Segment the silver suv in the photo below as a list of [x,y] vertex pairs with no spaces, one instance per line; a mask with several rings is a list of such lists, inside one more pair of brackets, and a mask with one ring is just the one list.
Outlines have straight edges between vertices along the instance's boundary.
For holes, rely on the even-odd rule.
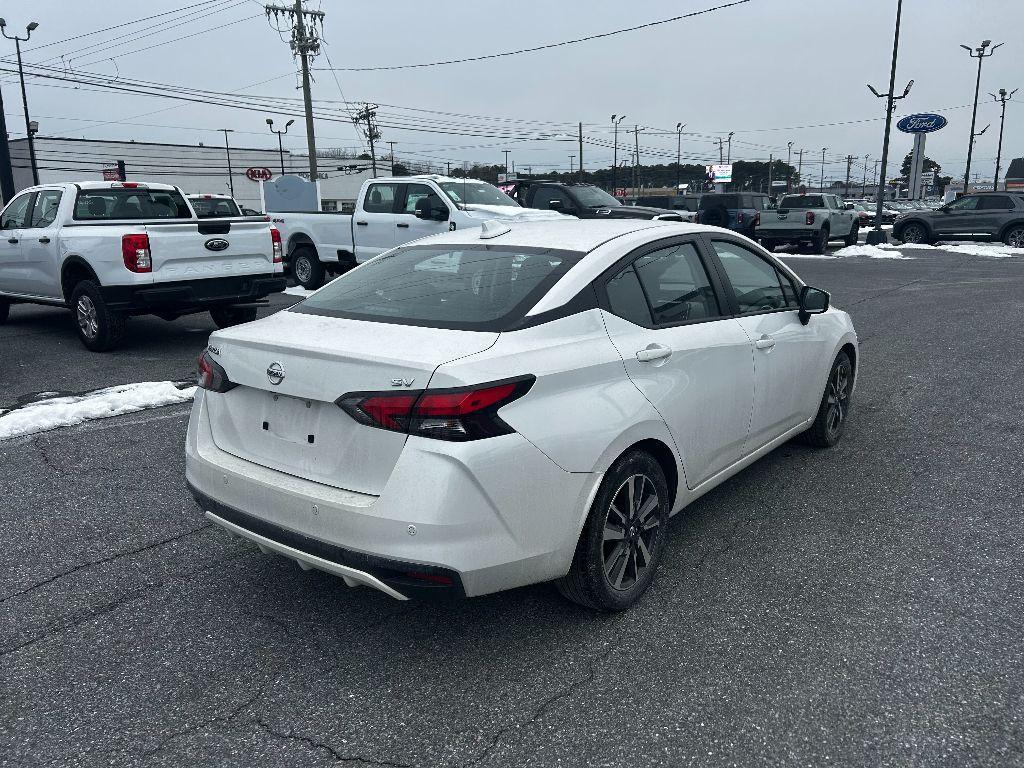
[[910,211],[899,216],[893,225],[893,236],[906,243],[929,243],[939,240],[954,238],[982,239],[992,241],[1001,241],[1012,247],[1024,248],[1024,195],[1002,192],[986,192],[966,195],[933,211],[925,210]]

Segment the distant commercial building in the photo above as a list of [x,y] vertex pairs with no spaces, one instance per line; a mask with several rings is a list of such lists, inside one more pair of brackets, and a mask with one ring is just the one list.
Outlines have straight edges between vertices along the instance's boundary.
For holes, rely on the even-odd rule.
[[1015,158],[1010,163],[1002,182],[1004,191],[1017,191],[1024,192],[1024,158]]
[[[223,146],[83,139],[35,136],[35,151],[41,183],[104,179],[104,170],[115,168],[119,160],[124,162],[127,180],[162,182],[176,185],[188,193],[229,193],[233,182],[235,198],[241,206],[261,210],[260,182],[247,178],[247,169],[268,169],[275,178],[281,175],[282,158],[277,150],[231,147],[230,156],[232,173],[229,180],[227,154]],[[325,211],[347,210],[354,202],[362,182],[371,176],[369,161],[344,158],[320,157],[318,161],[321,207]],[[16,191],[33,185],[27,140],[20,138],[9,141]],[[308,157],[284,151],[283,160],[285,173],[308,176]],[[378,176],[388,172],[387,164],[378,161]]]

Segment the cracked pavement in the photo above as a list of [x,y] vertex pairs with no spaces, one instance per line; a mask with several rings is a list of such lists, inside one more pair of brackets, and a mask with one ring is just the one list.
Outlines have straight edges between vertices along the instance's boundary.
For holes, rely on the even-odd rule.
[[[777,765],[1024,766],[1024,480],[1023,476],[1024,259],[988,259],[923,250],[907,261],[792,259],[794,269],[852,313],[863,343],[860,378],[848,433],[836,450],[820,451],[789,443],[701,499],[674,520],[662,572],[640,606],[620,615],[593,614],[567,603],[545,584],[450,605],[401,603],[259,551],[205,522],[183,486],[183,442],[188,409],[179,405],[0,443],[0,505],[0,766],[498,766],[557,765],[772,766]],[[45,391],[83,391],[130,381],[188,378],[211,325],[204,315],[177,321],[133,320],[125,349],[109,356],[81,351],[63,312],[16,306],[0,337],[7,364],[0,374],[0,408]]]

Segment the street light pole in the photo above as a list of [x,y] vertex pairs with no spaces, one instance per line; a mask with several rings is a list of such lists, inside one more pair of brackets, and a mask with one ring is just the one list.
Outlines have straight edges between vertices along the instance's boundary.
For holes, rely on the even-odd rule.
[[864,199],[866,194],[867,171],[868,165],[870,159],[870,155],[864,155],[864,172],[862,182],[862,187],[861,198]]
[[787,169],[786,192],[789,193],[791,188],[791,160],[793,141],[789,141],[787,144],[788,149],[787,158]]
[[675,185],[677,194],[678,194],[680,183],[681,159],[681,136],[682,130],[686,125],[678,122],[676,127],[677,137],[677,149],[676,172],[676,181]]
[[503,150],[505,158],[505,162],[504,163],[506,179],[507,181],[509,170],[509,164],[508,157],[509,159],[510,150]]
[[232,198],[234,197],[233,176],[231,162],[230,149],[228,139],[228,134],[235,131],[231,129],[217,129],[224,133],[225,144],[229,182],[229,187]]
[[[270,132],[277,134],[279,142],[279,152],[281,171],[282,176],[285,175],[285,169],[283,155],[283,149],[282,136],[287,134],[289,126],[294,123],[294,119],[287,122],[283,131],[278,131],[273,128],[274,124],[272,118],[267,118],[266,122],[270,128]],[[311,181],[315,181],[313,178]]]
[[1008,93],[1005,88],[999,90],[999,96],[990,93],[996,101],[1001,104],[1001,111],[1000,128],[996,163],[993,184],[993,191],[998,191],[998,182],[1001,166],[1001,153],[1006,110],[1006,102],[1011,99],[1018,89],[1015,89]]
[[574,162],[576,155],[572,154],[569,155],[570,161],[570,170],[569,175],[571,180],[574,170]]
[[26,28],[26,38],[8,35],[6,31],[6,21],[0,17],[0,32],[4,37],[15,41],[23,103],[24,114],[32,175],[34,185],[40,184],[34,145],[34,133],[31,129],[22,61],[20,47],[20,42],[29,40],[32,32],[38,27],[38,23],[34,21],[29,23]]
[[619,123],[625,119],[625,115],[619,116],[612,114],[611,119],[613,125],[614,133],[613,165],[612,170],[612,194],[615,195],[617,188],[617,169],[618,165],[617,160],[617,135]]
[[907,97],[913,84],[913,79],[909,82],[902,96],[895,96],[895,83],[897,67],[899,40],[903,0],[897,0],[897,9],[889,88],[888,94],[880,94],[871,85],[867,86],[876,97],[887,99],[886,106],[886,118],[882,157],[880,161],[881,171],[879,176],[876,206],[875,229],[867,234],[867,243],[876,245],[887,242],[887,236],[881,225],[883,205],[885,196],[885,179],[889,148],[894,102]]
[[734,132],[728,132],[727,143],[728,147],[727,154],[727,158],[726,163],[731,165],[731,143]]
[[969,54],[973,58],[978,58],[976,85],[973,106],[969,145],[964,180],[964,193],[968,193],[973,151],[975,137],[980,134],[975,134],[977,110],[979,97],[981,72],[983,60],[993,55],[995,50],[1004,43],[999,43],[989,49],[992,40],[984,40],[978,48],[973,50],[968,45],[961,45]]
[[822,151],[821,175],[820,180],[819,191],[824,192],[824,176],[825,160],[827,149],[827,147],[823,147]]

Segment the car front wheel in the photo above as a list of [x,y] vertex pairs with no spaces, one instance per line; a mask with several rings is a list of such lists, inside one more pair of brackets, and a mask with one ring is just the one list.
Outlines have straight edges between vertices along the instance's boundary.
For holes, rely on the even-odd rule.
[[909,223],[902,228],[898,237],[903,242],[909,244],[922,244],[928,242],[928,235],[923,225],[916,223]]
[[637,601],[650,587],[664,550],[669,509],[669,491],[663,470],[650,454],[638,450],[629,452],[619,459],[605,475],[583,530],[568,574],[555,583],[562,595],[583,606],[603,611],[624,610]]
[[1003,239],[1004,243],[1008,246],[1016,248],[1024,248],[1024,225],[1019,225],[1013,227],[1006,232]]
[[844,433],[849,412],[853,383],[853,368],[851,359],[846,352],[840,352],[833,363],[815,420],[810,428],[804,435],[806,442],[813,446],[825,448],[833,446],[838,443]]

